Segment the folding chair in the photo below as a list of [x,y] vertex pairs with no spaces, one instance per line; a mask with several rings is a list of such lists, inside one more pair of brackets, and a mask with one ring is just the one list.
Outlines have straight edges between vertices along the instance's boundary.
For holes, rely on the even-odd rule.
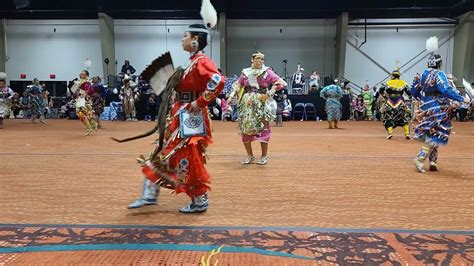
[[316,109],[313,103],[306,103],[305,106],[305,111],[306,119],[310,119],[308,117],[310,116],[314,118],[315,122],[317,120],[317,116]]
[[299,119],[304,120],[306,119],[305,108],[305,104],[303,103],[298,103],[294,106],[292,114],[293,116],[293,120],[297,119],[295,118],[301,118]]

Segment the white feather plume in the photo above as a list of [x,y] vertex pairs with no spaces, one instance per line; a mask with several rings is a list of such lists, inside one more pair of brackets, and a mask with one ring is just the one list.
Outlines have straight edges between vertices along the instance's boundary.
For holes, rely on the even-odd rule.
[[7,76],[5,72],[0,72],[0,80],[5,80]]
[[433,36],[428,39],[427,38],[426,45],[426,49],[427,51],[432,53],[437,51],[438,49],[438,37],[434,36]]
[[171,65],[167,65],[156,72],[156,74],[150,79],[149,84],[153,90],[156,95],[160,95],[162,93],[166,86],[168,80],[172,75],[174,72],[174,67]]
[[474,100],[474,90],[469,82],[467,81],[463,78],[463,85],[465,88],[466,93],[470,96],[471,100]]
[[147,81],[153,90],[156,95],[160,95],[165,88],[169,79],[175,71],[172,61],[171,56],[169,52],[167,52],[155,60],[143,71],[141,75],[143,79]]
[[211,3],[210,0],[203,0],[202,2],[200,14],[204,22],[204,25],[209,29],[214,28],[217,23],[217,13],[215,9]]

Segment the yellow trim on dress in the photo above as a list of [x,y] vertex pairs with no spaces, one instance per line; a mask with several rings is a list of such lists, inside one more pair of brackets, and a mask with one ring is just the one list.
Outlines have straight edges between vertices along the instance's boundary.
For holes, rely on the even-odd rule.
[[407,85],[407,83],[403,80],[393,79],[395,80],[389,80],[387,83],[388,86],[395,89],[402,89],[406,87]]

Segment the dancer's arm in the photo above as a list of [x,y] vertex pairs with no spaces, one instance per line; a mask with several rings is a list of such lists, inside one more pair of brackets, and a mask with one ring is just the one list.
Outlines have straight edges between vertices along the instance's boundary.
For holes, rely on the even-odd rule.
[[270,69],[268,69],[266,74],[266,78],[269,83],[273,84],[273,85],[270,91],[267,93],[269,97],[273,97],[277,90],[278,91],[284,89],[287,85],[287,83],[273,71]]
[[320,97],[324,99],[325,101],[327,99],[325,95],[325,94],[328,89],[328,87],[324,87],[320,92]]
[[210,103],[220,94],[224,87],[225,81],[225,77],[221,74],[220,74],[215,65],[209,58],[204,58],[200,60],[199,59],[197,67],[197,71],[199,71],[199,76],[207,82],[207,87],[204,92],[200,95],[198,99],[192,103],[193,110],[195,107],[204,108]]
[[465,99],[449,85],[449,83],[447,77],[444,72],[438,72],[438,77],[436,87],[441,94],[446,97],[459,102],[463,102]]
[[337,95],[339,99],[343,97],[343,91],[341,87],[339,85],[338,87],[338,95]]

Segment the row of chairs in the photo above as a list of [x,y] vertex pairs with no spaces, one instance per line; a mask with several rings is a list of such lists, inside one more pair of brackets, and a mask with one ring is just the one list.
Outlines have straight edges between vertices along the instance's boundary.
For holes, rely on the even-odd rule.
[[311,119],[318,120],[318,118],[315,105],[312,103],[297,103],[293,108],[292,115],[292,119],[295,120],[295,119],[302,120],[307,120]]
[[[293,107],[292,114],[292,119],[295,120],[295,119],[302,120],[307,120],[311,119],[318,120],[318,118],[315,105],[312,103],[298,103]],[[118,102],[111,102],[110,106],[112,110],[115,114],[115,116],[111,117],[111,121],[124,120],[124,115],[125,117],[123,110],[122,103]]]

